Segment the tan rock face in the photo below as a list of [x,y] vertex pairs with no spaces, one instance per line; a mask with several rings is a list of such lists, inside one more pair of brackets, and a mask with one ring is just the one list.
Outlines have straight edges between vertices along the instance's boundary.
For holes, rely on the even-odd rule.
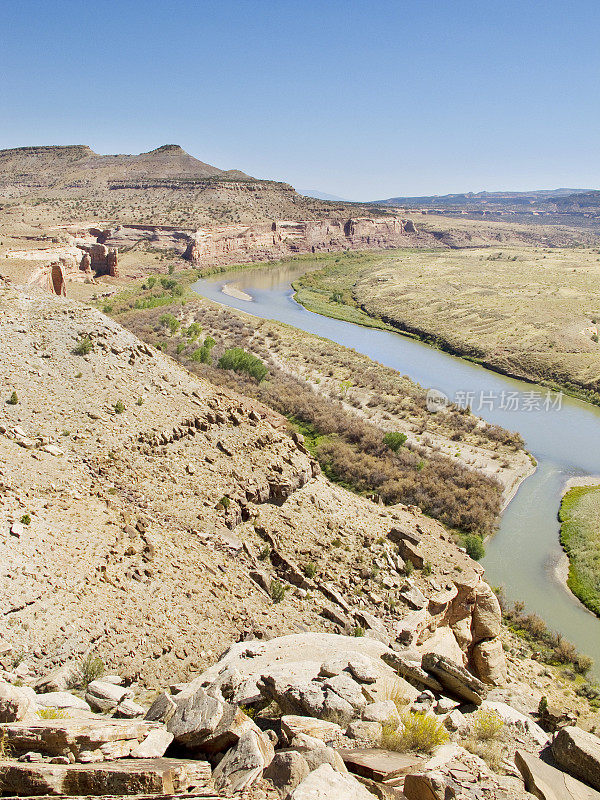
[[500,638],[489,640],[482,640],[473,647],[472,656],[473,665],[479,678],[485,683],[497,686],[501,686],[506,682],[507,674],[506,662],[502,645]]
[[569,726],[560,730],[554,740],[552,747],[552,753],[559,766],[571,775],[583,781],[596,789],[600,791],[600,738],[575,726]]
[[4,681],[0,681],[0,723],[8,723],[23,720],[36,707],[28,693]]

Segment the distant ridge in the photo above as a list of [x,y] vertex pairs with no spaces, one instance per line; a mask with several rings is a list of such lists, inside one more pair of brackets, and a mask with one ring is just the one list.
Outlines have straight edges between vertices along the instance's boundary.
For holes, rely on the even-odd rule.
[[500,191],[496,192],[485,191],[443,195],[425,196],[399,196],[373,202],[378,205],[397,206],[412,208],[434,208],[444,210],[456,210],[475,211],[479,210],[516,211],[533,210],[548,211],[557,210],[556,206],[563,203],[563,198],[571,198],[590,193],[589,189],[560,188],[548,190],[536,190],[521,192]]

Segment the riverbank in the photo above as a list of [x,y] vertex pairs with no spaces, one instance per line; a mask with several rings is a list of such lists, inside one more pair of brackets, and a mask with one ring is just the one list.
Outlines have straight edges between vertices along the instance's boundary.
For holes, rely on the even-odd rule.
[[595,476],[584,479],[571,479],[567,484],[562,497],[559,511],[560,529],[560,541],[566,555],[568,569],[563,562],[560,578],[566,581],[567,588],[593,613],[600,617],[600,477]]
[[444,252],[407,250],[399,253],[380,254],[378,260],[338,259],[319,270],[300,277],[294,284],[297,301],[315,313],[376,328],[390,329],[503,375],[600,405],[600,384],[588,376],[600,373],[600,347],[594,334],[596,319],[583,311],[597,300],[600,305],[600,273],[596,251],[564,250],[554,253],[541,248],[509,248],[505,251],[471,250]]

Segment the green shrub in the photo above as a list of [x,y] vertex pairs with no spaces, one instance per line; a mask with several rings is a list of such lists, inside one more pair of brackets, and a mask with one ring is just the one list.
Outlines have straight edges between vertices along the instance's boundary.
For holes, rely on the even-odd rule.
[[178,355],[182,353],[186,348],[186,344],[182,342],[181,342],[177,345],[176,352]]
[[38,710],[37,713],[38,717],[42,719],[63,719],[68,718],[68,715],[64,709],[49,707],[45,707]]
[[474,534],[470,534],[465,537],[464,544],[468,555],[475,560],[479,560],[485,556],[485,549],[481,537]]
[[169,313],[165,313],[159,317],[159,322],[162,326],[168,328],[174,335],[179,329],[181,324],[179,320],[173,315]]
[[30,525],[31,523],[31,517],[29,513],[26,513],[21,517],[20,522],[24,525]]
[[361,625],[357,625],[353,628],[352,632],[352,636],[360,638],[365,636],[365,630]]
[[11,395],[7,401],[6,400],[7,404],[12,405],[17,405],[19,402],[18,396],[16,392],[17,391],[13,391]]
[[195,322],[189,325],[185,332],[185,334],[188,338],[193,340],[198,338],[201,332],[202,332],[202,328],[199,323]]
[[219,501],[216,506],[219,507],[225,510],[229,509],[231,502],[230,498],[226,496],[223,496]]
[[73,350],[74,354],[82,356],[87,355],[92,351],[93,347],[93,343],[89,336],[85,336],[80,339],[78,343]]
[[270,587],[270,593],[274,603],[280,603],[284,598],[287,587],[281,582],[277,580],[272,580]]
[[85,689],[89,683],[102,677],[105,672],[105,667],[103,661],[98,657],[91,654],[79,661],[70,677],[69,684],[71,688]]
[[504,729],[504,722],[498,713],[492,710],[486,710],[480,709],[475,715],[472,728],[472,732],[475,738],[480,741],[488,741],[499,737]]
[[403,728],[396,729],[390,724],[384,725],[381,742],[384,748],[400,752],[407,752],[430,753],[437,747],[447,742],[449,737],[447,732],[441,723],[431,715],[411,711],[402,715]]
[[268,369],[264,363],[257,357],[241,348],[237,347],[226,350],[219,360],[218,365],[221,369],[227,369],[248,374],[260,383],[265,378],[268,373]]
[[144,398],[141,396],[139,396],[136,401],[136,403],[138,406],[142,406],[144,403]]
[[393,451],[396,452],[406,443],[407,439],[407,435],[402,433],[396,432],[389,432],[384,435],[383,439],[384,443]]
[[304,575],[309,579],[313,579],[317,572],[317,565],[313,562],[308,562],[303,568]]
[[271,548],[269,544],[265,544],[261,549],[259,552],[258,556],[259,560],[263,560],[263,561],[269,558],[271,552]]
[[404,564],[403,572],[406,577],[410,577],[414,570],[414,565],[410,560],[406,560]]
[[152,289],[156,283],[156,277],[152,276],[150,276],[147,280],[147,285],[149,289]]
[[124,412],[126,407],[125,406],[122,400],[119,399],[115,404],[114,407],[115,413],[120,414]]

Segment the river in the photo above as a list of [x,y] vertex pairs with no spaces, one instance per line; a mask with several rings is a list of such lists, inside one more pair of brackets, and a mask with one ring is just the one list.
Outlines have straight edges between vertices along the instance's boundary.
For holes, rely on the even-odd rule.
[[[489,422],[520,432],[538,464],[535,473],[524,481],[503,514],[498,532],[486,543],[486,555],[482,562],[491,585],[504,585],[508,599],[523,601],[529,611],[536,612],[553,628],[595,660],[594,677],[600,678],[600,620],[579,603],[557,578],[556,568],[564,556],[558,540],[559,527],[557,513],[564,485],[570,478],[600,474],[600,408],[569,397],[546,396],[546,391],[527,383],[511,379],[402,335],[356,325],[309,312],[294,300],[291,282],[306,271],[322,267],[319,262],[254,268],[199,280],[192,288],[206,298],[262,318],[277,320],[356,350],[408,376],[424,387],[437,389],[452,399],[469,398],[474,412]],[[234,289],[235,297],[223,292],[223,286]]]

